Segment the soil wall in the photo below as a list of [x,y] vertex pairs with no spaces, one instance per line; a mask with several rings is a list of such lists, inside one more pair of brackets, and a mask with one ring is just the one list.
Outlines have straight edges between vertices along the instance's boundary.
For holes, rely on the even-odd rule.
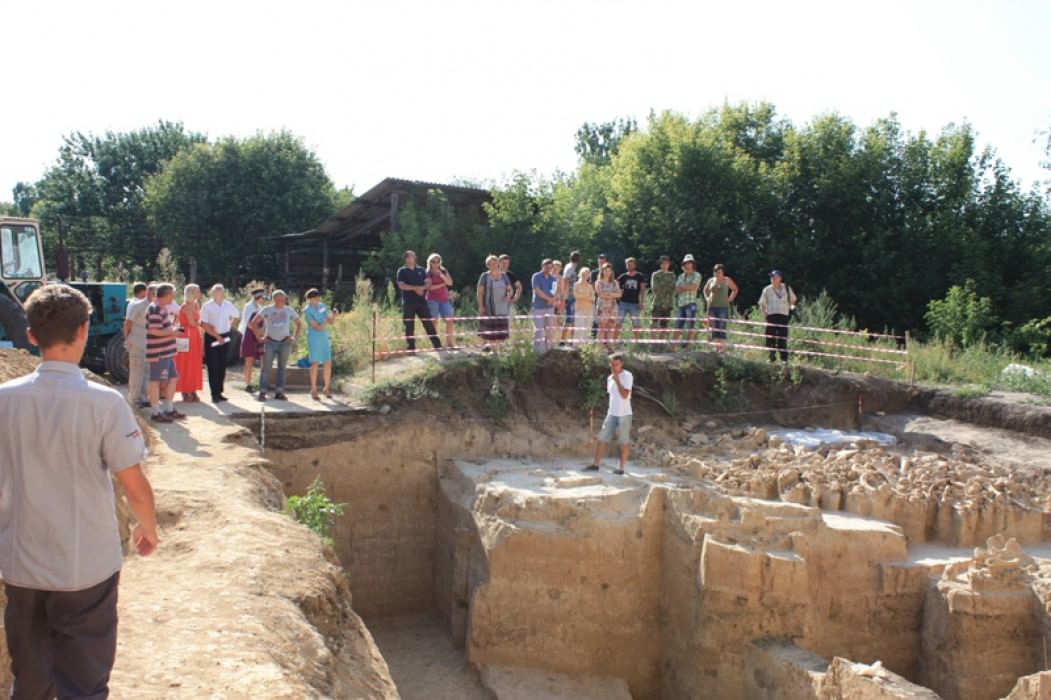
[[287,493],[304,493],[314,477],[320,477],[333,501],[348,503],[334,530],[335,549],[350,578],[356,610],[365,617],[414,613],[436,608],[452,619],[451,591],[447,589],[450,541],[449,516],[439,509],[439,467],[452,457],[479,458],[493,455],[568,454],[583,455],[586,436],[579,428],[563,430],[558,436],[545,434],[530,427],[522,429],[469,419],[427,420],[414,411],[412,415],[390,416],[369,415],[350,418],[286,421],[268,425],[268,456]]

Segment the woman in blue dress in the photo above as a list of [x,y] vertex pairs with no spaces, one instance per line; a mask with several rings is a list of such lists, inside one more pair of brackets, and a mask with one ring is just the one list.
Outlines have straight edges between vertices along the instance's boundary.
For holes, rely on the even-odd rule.
[[316,289],[309,289],[305,295],[308,305],[304,312],[308,327],[307,332],[307,338],[310,367],[309,372],[311,388],[311,395],[314,400],[319,400],[319,395],[317,389],[318,364],[323,365],[324,395],[328,398],[332,398],[330,387],[332,368],[332,362],[330,342],[328,328],[336,317],[336,312],[330,312],[321,302],[321,293]]

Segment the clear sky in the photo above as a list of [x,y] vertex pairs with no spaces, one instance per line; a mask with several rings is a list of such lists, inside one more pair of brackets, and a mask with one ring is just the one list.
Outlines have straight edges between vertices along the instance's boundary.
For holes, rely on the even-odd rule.
[[688,2],[593,0],[354,2],[241,2],[232,0],[147,2],[22,0],[5,3],[0,18],[4,33],[3,108],[0,115],[0,200],[10,200],[10,189],[18,180],[36,180],[55,157],[62,135],[74,131],[131,130],[167,118],[214,137],[288,128],[318,153],[335,183],[362,192],[386,175],[442,182],[456,177],[498,181],[515,170],[573,170],[573,135],[580,123],[633,115],[642,123],[650,111],[669,109],[695,115],[724,102],[768,100],[797,124],[833,110],[864,126],[894,110],[908,130],[938,132],[946,123],[970,121],[983,144],[991,144],[1025,187],[1049,177],[1035,133],[1051,125],[1051,0],[885,0]]

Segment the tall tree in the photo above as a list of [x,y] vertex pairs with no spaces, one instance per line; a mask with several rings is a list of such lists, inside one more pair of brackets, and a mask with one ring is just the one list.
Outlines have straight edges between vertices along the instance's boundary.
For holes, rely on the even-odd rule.
[[622,141],[629,135],[638,131],[637,122],[631,118],[621,118],[613,121],[601,123],[585,123],[576,131],[576,142],[575,149],[582,162],[594,165],[605,165],[609,163],[617,152]]
[[245,139],[225,138],[213,144],[201,143],[176,155],[159,174],[147,181],[145,201],[151,225],[184,268],[192,257],[197,261],[198,278],[205,283],[277,275],[276,238],[283,234],[312,228],[332,212],[334,188],[317,156],[293,135],[284,131]]
[[68,233],[68,243],[75,256],[86,257],[104,256],[124,264],[136,264],[149,269],[163,244],[149,223],[144,205],[145,181],[161,171],[169,160],[188,147],[206,141],[203,135],[186,131],[180,123],[160,121],[156,125],[129,132],[107,132],[103,135],[75,132],[64,138],[56,161],[35,186],[20,182],[15,188],[16,205],[41,219],[47,245],[53,245],[60,217]]

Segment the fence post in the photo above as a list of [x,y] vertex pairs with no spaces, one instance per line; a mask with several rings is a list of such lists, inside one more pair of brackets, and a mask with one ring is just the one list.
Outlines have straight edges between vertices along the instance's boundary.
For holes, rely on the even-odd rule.
[[911,336],[910,331],[906,330],[905,332],[906,372],[907,380],[910,385],[914,384],[914,368],[911,356]]
[[374,307],[372,314],[371,339],[372,352],[371,355],[371,382],[375,384],[376,378],[376,361],[377,339],[377,312]]

